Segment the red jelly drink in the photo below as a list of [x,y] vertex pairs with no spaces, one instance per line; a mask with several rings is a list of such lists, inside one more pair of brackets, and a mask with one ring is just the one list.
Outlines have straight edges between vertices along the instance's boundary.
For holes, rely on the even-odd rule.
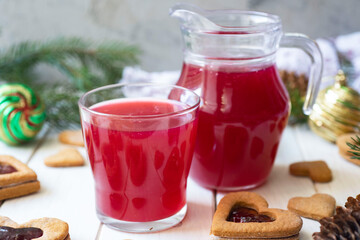
[[202,66],[185,63],[178,84],[193,89],[197,86],[201,88],[201,95],[203,103],[199,110],[199,126],[194,156],[190,174],[193,179],[204,187],[222,190],[234,190],[255,187],[264,182],[269,174],[275,159],[281,135],[287,123],[289,112],[289,99],[285,88],[280,79],[275,65],[247,66],[232,64],[206,64]]
[[118,220],[137,222],[153,221],[170,217],[182,209],[186,203],[186,183],[193,153],[197,122],[186,114],[178,115],[171,115],[188,107],[184,104],[169,100],[132,100],[124,99],[103,102],[90,107],[90,110],[99,113],[87,120],[83,119],[83,128],[89,158],[93,172],[95,182],[97,210],[102,214]]

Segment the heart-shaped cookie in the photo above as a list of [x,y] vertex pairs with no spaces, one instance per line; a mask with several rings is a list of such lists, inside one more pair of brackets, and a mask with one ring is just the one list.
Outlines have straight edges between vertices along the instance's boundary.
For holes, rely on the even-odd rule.
[[[255,193],[249,192],[228,193],[220,202],[214,215],[211,230],[212,234],[218,237],[249,239],[260,238],[296,238],[302,226],[302,219],[296,214],[290,211],[272,208],[268,208],[268,203],[263,197]],[[234,209],[235,209],[240,207],[254,210],[258,213],[248,215],[248,211],[244,216],[238,216],[236,217],[245,219],[243,222],[234,222],[230,220],[234,214]],[[262,218],[266,218],[268,221],[261,221]]]
[[300,216],[316,220],[319,220],[325,217],[329,217],[333,216],[336,207],[336,203],[335,199],[331,196],[327,194],[322,194],[318,193],[313,195],[310,197],[295,197],[290,199],[288,203],[288,209],[300,215]]
[[[35,219],[27,222],[23,224],[18,224],[7,217],[0,216],[0,227],[1,229],[0,234],[1,239],[32,239],[30,235],[36,235],[40,232],[41,237],[35,238],[34,239],[39,240],[70,240],[68,223],[55,218],[45,218]],[[23,228],[34,228],[29,230]],[[19,238],[14,238],[17,236]]]
[[290,170],[290,174],[297,176],[307,176],[311,178],[314,182],[328,182],[332,180],[332,173],[325,161],[308,161],[298,162],[291,164],[289,170]]
[[84,142],[81,130],[66,130],[62,132],[61,132],[58,137],[59,141],[66,144],[78,146],[84,146]]
[[8,199],[25,195],[38,191],[40,188],[40,184],[37,178],[36,173],[25,164],[11,156],[5,155],[0,155],[0,200]]
[[72,148],[68,148],[60,151],[56,154],[48,157],[44,160],[45,165],[46,165],[50,167],[63,167],[80,166],[84,165],[84,160],[82,156],[77,149]]

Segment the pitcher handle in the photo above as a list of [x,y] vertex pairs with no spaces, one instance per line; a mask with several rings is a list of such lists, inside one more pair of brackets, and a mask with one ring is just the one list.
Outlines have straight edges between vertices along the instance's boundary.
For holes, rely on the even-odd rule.
[[303,107],[304,114],[309,115],[311,112],[317,96],[319,91],[323,68],[323,60],[321,52],[319,47],[316,42],[312,40],[305,35],[297,33],[285,33],[281,39],[280,46],[288,48],[298,48],[302,50],[309,55],[311,61],[311,65],[308,84],[307,91]]

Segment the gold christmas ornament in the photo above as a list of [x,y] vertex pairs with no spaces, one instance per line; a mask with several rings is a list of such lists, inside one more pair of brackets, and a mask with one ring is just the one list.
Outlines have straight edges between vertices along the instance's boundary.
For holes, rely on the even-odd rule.
[[342,71],[340,71],[335,77],[335,84],[321,91],[320,92],[308,121],[309,125],[313,132],[314,132],[328,141],[335,142],[337,137],[345,133],[358,132],[360,131],[360,94],[356,91],[346,85],[346,77]]

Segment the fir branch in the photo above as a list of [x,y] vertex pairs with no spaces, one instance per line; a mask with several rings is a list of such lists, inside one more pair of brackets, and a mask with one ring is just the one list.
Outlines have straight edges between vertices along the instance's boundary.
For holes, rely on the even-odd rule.
[[292,125],[303,123],[306,123],[308,119],[308,116],[305,115],[303,111],[303,106],[305,97],[301,95],[300,91],[296,88],[291,88],[287,86],[287,88],[289,95],[291,103],[291,115],[289,120],[289,124]]
[[42,98],[46,100],[46,104],[47,122],[56,127],[61,128],[65,128],[70,125],[79,125],[80,122],[79,117],[79,109],[77,103],[83,92],[79,90],[74,89],[73,87],[60,84],[50,84],[48,85],[40,85],[36,86],[37,92],[41,93]]
[[354,144],[347,142],[346,144],[354,151],[347,151],[353,155],[351,158],[353,159],[357,159],[360,160],[360,138],[357,134],[356,137],[356,139],[352,138],[351,138]]
[[[137,56],[140,52],[135,46],[129,45],[122,42],[108,42],[97,44],[77,38],[59,38],[54,40],[43,42],[29,41],[16,44],[9,48],[0,50],[0,78],[8,82],[22,83],[26,84],[35,90],[45,102],[47,109],[48,121],[56,126],[64,127],[67,123],[75,123],[79,124],[79,117],[77,103],[78,99],[84,92],[97,87],[114,83],[121,78],[124,66],[132,65],[138,62]],[[40,84],[32,74],[34,67],[39,64],[46,64],[59,70],[66,78],[65,80],[60,83],[55,84],[51,82],[44,84]]]
[[43,43],[33,42],[26,42],[17,44],[5,51],[0,51],[0,76],[8,81],[13,81],[13,77],[18,81],[23,76],[27,75],[34,66],[40,63],[44,63],[58,68],[63,73],[81,90],[86,91],[92,88],[112,83],[121,76],[123,67],[137,62],[136,56],[139,52],[135,47],[119,42],[111,42],[102,44],[96,47],[93,43],[82,40],[78,38],[62,38]]

